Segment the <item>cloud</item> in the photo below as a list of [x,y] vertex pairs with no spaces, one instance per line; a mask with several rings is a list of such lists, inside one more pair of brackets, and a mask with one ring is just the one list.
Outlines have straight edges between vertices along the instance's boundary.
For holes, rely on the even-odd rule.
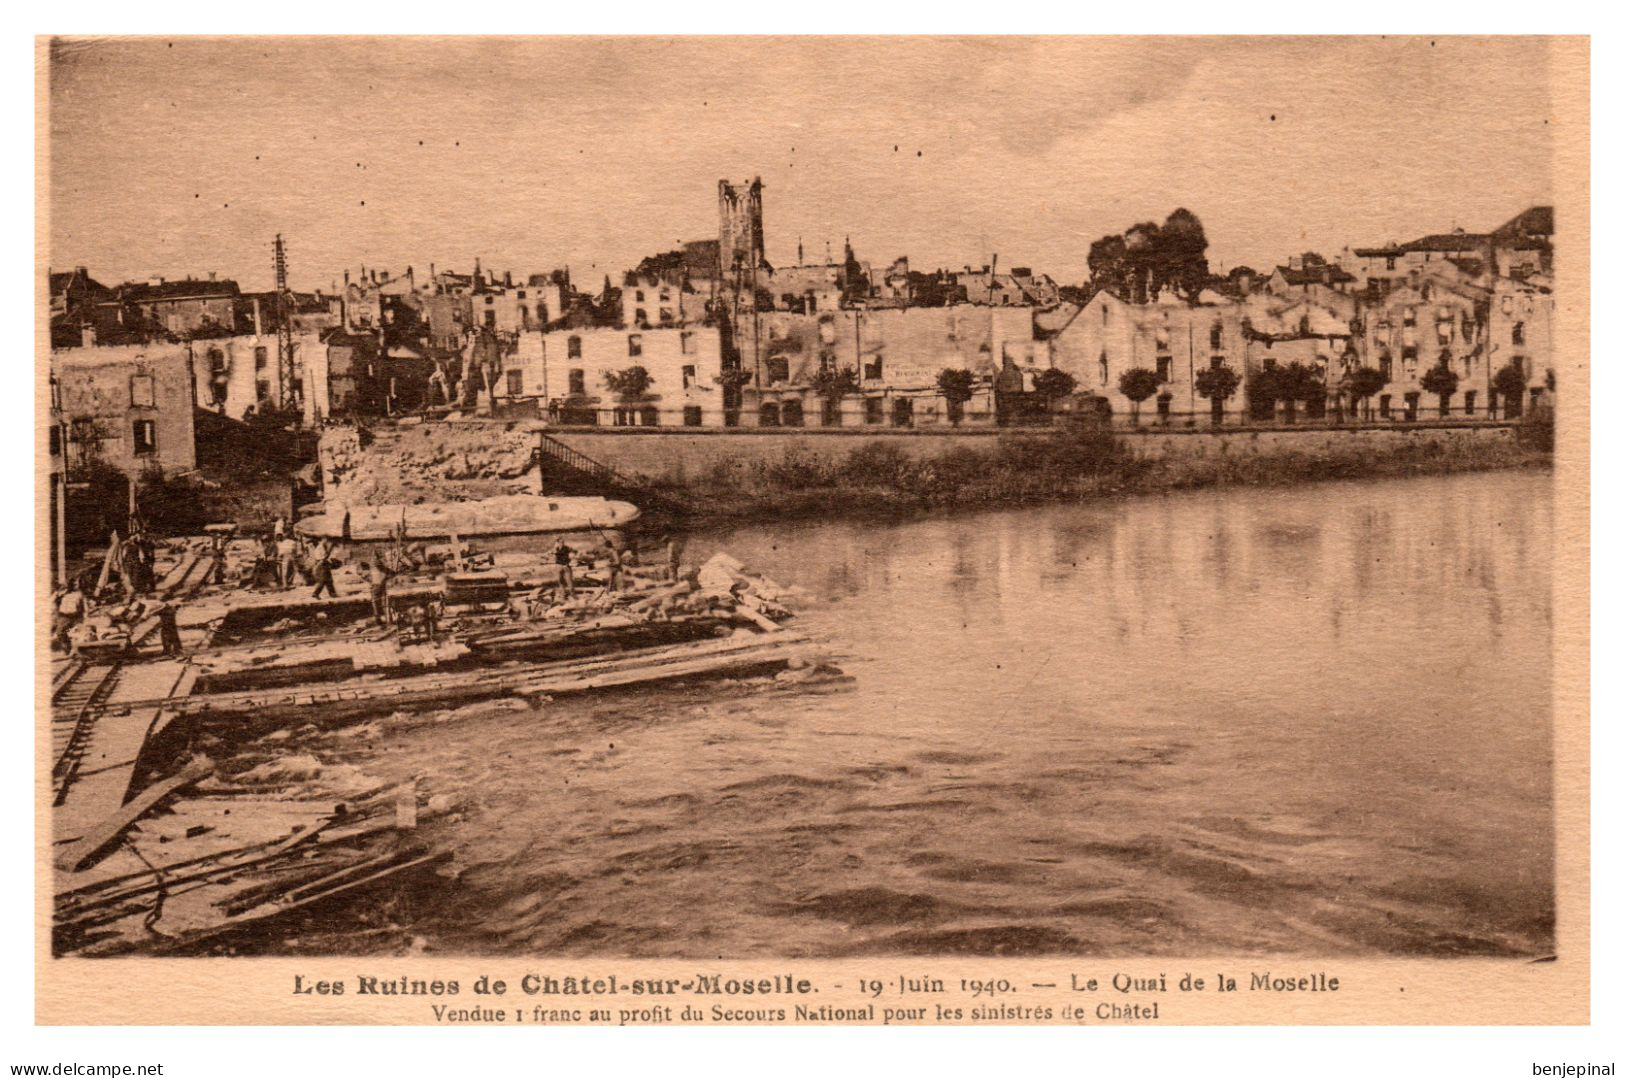
[[52,262],[86,264],[112,279],[215,270],[263,285],[271,236],[281,230],[294,243],[296,280],[322,284],[354,264],[486,263],[530,270],[569,262],[618,269],[659,248],[715,232],[715,180],[762,175],[768,184],[769,256],[782,260],[803,236],[812,252],[849,234],[863,256],[878,262],[906,252],[922,264],[963,265],[991,254],[1078,279],[1090,240],[1185,204],[1205,221],[1216,262],[1281,260],[1294,251],[1448,228],[1492,226],[1551,190],[1545,46],[1529,39],[823,38],[634,39],[119,39],[55,43],[52,77]]

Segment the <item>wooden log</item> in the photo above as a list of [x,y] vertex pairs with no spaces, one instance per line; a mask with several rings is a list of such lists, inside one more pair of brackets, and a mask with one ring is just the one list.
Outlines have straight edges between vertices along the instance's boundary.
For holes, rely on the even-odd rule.
[[271,816],[290,816],[314,819],[336,814],[345,802],[339,800],[305,801],[277,798],[249,797],[234,798],[213,796],[191,797],[170,806],[176,816],[197,815],[209,816],[222,815],[245,817],[260,815]]
[[697,589],[693,581],[682,581],[678,583],[660,588],[642,595],[628,607],[629,611],[638,612],[655,608],[667,599],[686,595]]
[[765,632],[774,633],[783,631],[780,625],[748,605],[741,602],[736,608],[734,612],[737,617],[757,625]]
[[342,881],[360,875],[373,874],[378,870],[400,860],[400,854],[393,852],[374,857],[365,858],[351,864],[321,874],[310,880],[282,890],[274,899],[278,902],[297,902],[300,898],[329,889]]

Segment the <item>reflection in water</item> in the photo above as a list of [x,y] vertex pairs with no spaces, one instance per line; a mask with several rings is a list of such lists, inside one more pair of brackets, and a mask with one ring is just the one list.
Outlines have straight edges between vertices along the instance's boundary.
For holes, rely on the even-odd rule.
[[883,953],[1546,953],[1553,946],[1549,476],[1493,474],[1271,490],[1229,490],[883,525],[849,523],[740,530],[691,540],[692,560],[726,549],[754,568],[811,593],[798,626],[827,640],[855,681],[850,688],[661,692],[389,728],[373,760],[471,801],[458,833],[464,883],[412,930],[442,950],[717,956]]

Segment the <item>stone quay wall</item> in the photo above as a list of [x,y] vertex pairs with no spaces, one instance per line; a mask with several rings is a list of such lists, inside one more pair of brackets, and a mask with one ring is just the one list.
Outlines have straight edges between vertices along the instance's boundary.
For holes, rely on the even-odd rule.
[[[377,427],[364,434],[351,427],[334,427],[323,433],[319,457],[328,500],[350,504],[412,503],[465,500],[538,489],[533,452],[539,432],[633,479],[679,486],[700,483],[721,466],[748,473],[750,464],[777,464],[789,458],[838,464],[862,446],[887,445],[913,458],[928,458],[951,450],[992,451],[1001,438],[1067,437],[1063,431],[978,429],[964,430],[838,430],[629,428],[594,430],[548,427],[534,420],[467,420]],[[1417,449],[1448,454],[1515,445],[1516,423],[1406,424],[1339,427],[1115,430],[1119,444],[1135,459],[1164,462],[1260,459],[1294,454],[1353,461]]]

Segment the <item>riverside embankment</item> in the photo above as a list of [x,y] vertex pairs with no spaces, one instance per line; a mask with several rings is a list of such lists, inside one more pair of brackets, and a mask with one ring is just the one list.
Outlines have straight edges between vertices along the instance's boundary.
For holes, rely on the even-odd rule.
[[[323,434],[320,459],[328,499],[351,504],[408,503],[476,498],[537,489],[536,447],[541,434],[636,484],[683,503],[698,521],[794,516],[851,516],[1006,506],[1225,485],[1275,485],[1323,480],[1433,475],[1550,466],[1549,432],[1518,423],[1392,424],[1333,427],[1242,427],[1219,430],[1151,428],[1117,432],[1050,430],[905,431],[606,429],[543,428],[530,422],[494,420],[411,424],[366,430],[335,428]],[[543,484],[551,490],[558,473],[542,458]]]

